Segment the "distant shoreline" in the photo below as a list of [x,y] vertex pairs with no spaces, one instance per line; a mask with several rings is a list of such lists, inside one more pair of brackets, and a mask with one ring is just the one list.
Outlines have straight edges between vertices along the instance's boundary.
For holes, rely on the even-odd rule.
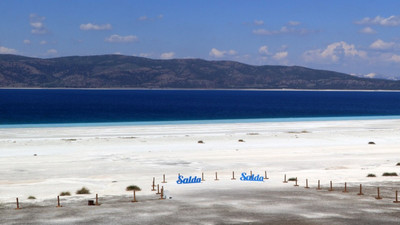
[[144,121],[110,122],[99,122],[77,123],[53,123],[31,124],[12,124],[0,125],[0,129],[10,129],[17,128],[15,129],[34,128],[51,128],[96,127],[119,127],[142,126],[169,126],[192,125],[209,125],[248,124],[271,123],[284,123],[307,122],[321,122],[344,121],[357,121],[400,120],[400,115],[395,115],[391,116],[358,116],[336,117],[310,117],[288,118],[266,118],[244,119],[226,119],[204,120],[187,120],[165,121]]

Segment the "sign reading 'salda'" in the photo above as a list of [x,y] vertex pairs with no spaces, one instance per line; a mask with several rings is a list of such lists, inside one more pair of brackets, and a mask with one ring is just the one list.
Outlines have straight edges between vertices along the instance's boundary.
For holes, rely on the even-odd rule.
[[255,176],[254,174],[250,175],[247,175],[246,172],[243,172],[241,175],[240,180],[243,181],[258,181],[262,182],[264,181],[264,177],[259,175]]
[[185,179],[183,175],[179,175],[178,177],[177,184],[182,184],[197,183],[201,183],[201,178],[198,178],[197,176],[191,177],[193,176],[190,176],[186,178]]

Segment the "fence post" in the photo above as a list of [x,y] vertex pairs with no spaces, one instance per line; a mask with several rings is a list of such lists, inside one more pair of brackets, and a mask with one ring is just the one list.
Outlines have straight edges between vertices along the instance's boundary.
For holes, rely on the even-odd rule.
[[345,182],[344,187],[344,188],[343,192],[345,193],[349,192],[347,190],[347,182]]
[[161,200],[165,199],[164,196],[164,190],[163,185],[161,189],[161,193],[160,196],[161,194],[160,198]]
[[395,201],[392,202],[394,203],[400,203],[400,201],[398,201],[398,192],[396,189],[395,194]]
[[157,186],[157,193],[155,194],[162,194],[160,192],[159,185],[158,183]]
[[19,207],[19,200],[20,199],[16,198],[16,203],[17,207],[14,209],[18,210],[22,208]]
[[57,198],[57,208],[59,207],[63,207],[60,205],[60,199],[58,195]]
[[320,180],[318,180],[318,185],[317,190],[321,190],[320,184]]
[[362,192],[362,184],[360,184],[360,192],[356,195],[361,195],[359,196],[364,195]]
[[284,179],[283,183],[288,183],[288,181],[286,179],[286,174],[284,174]]
[[155,177],[153,177],[152,187],[151,191],[155,191]]
[[374,197],[379,200],[383,198],[380,196],[380,189],[381,188],[377,187],[377,197]]
[[297,176],[295,180],[295,185],[293,186],[297,186],[296,187],[300,185],[298,185],[298,181]]

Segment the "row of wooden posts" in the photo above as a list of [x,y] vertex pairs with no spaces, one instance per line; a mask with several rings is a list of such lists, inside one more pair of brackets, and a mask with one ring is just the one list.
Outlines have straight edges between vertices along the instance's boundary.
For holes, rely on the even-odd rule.
[[[160,190],[160,186],[159,184],[155,185],[155,177],[153,177],[153,179],[151,187],[152,187],[151,191],[156,191],[156,186],[157,188],[157,196],[159,193],[161,200],[165,199],[164,194],[164,186],[161,187],[161,192]],[[91,205],[100,206],[98,199],[98,194],[96,194],[96,197],[95,204],[93,200],[88,200],[88,205]],[[398,201],[398,192],[396,189],[395,194],[395,199],[394,203],[400,203],[400,201]],[[378,186],[377,189],[377,194],[376,199],[383,199],[380,195],[380,190]],[[137,202],[136,195],[136,190],[133,190],[133,198],[132,202]],[[57,207],[62,207],[59,196],[57,196]],[[16,209],[21,209],[18,198],[16,198],[16,205],[17,205]],[[360,184],[360,187],[358,195],[364,195],[362,191],[362,184]],[[348,192],[347,188],[347,184],[345,181],[344,185],[344,189],[343,192]],[[267,171],[264,171],[264,180],[269,179],[267,175]],[[232,171],[232,176],[231,180],[236,180],[234,171]],[[333,191],[333,188],[332,181],[330,181],[330,186],[329,191]],[[321,190],[320,180],[318,180],[318,185],[316,189]],[[160,183],[167,183],[165,176],[165,174],[163,174],[163,181]],[[288,181],[285,173],[283,183],[288,183]],[[215,181],[218,181],[218,172],[215,172]],[[296,176],[295,180],[295,184],[294,186],[298,187],[298,181]],[[310,188],[308,183],[308,179],[306,179],[306,184],[305,188]],[[204,175],[203,171],[202,174],[201,181],[205,181]],[[250,176],[254,174],[250,171]],[[180,177],[180,173],[178,173],[178,177]]]
[[[155,185],[155,177],[153,177],[152,187],[151,191],[156,191],[155,187],[157,187],[157,193],[155,194],[159,194],[161,200],[165,199],[164,194],[164,186],[161,187],[161,191],[159,185],[160,184]],[[91,205],[100,206],[98,198],[98,194],[96,194],[96,198],[95,203],[93,200],[89,200],[87,205]],[[133,198],[132,202],[137,202],[136,195],[136,190],[133,190]],[[62,207],[62,205],[60,203],[60,196],[57,196],[57,207]],[[18,206],[14,209],[21,209],[18,198],[16,198],[16,206]],[[232,179],[230,180],[236,180],[234,170],[232,173]],[[163,174],[163,181],[160,183],[167,183],[165,176],[165,174]],[[218,181],[218,172],[215,172],[215,180]],[[265,174],[264,179],[270,179],[267,177],[267,173],[265,170]],[[201,181],[205,181],[204,174],[203,172]],[[252,175],[252,171],[250,171],[250,175]],[[180,173],[177,175],[180,176]]]
[[[382,198],[380,194],[380,189],[381,188],[377,187],[377,196],[374,198],[378,200],[382,199]],[[359,196],[364,195],[362,187],[362,184],[360,184],[359,188],[359,192],[356,194],[359,195]],[[395,201],[392,202],[394,203],[400,203],[400,202],[398,199],[398,192],[396,189],[395,194]],[[347,187],[347,182],[345,182],[344,185],[343,193],[347,193],[348,192]],[[316,190],[322,190],[320,182],[320,180],[318,180],[318,184]],[[299,186],[297,176],[294,181],[295,182],[294,186],[297,187]],[[330,186],[328,190],[329,191],[333,191],[333,185],[331,180],[330,182]],[[310,188],[308,183],[308,179],[306,179],[306,183],[304,188]],[[286,175],[285,173],[283,183],[288,183],[288,180],[286,179]]]
[[[92,200],[88,200],[88,205],[91,206],[100,206],[98,194],[96,194],[96,196],[95,201]],[[160,197],[159,200],[163,200],[165,199],[164,194],[164,186],[161,187],[161,191],[160,192],[159,184],[157,184],[157,196],[159,193]],[[22,209],[20,206],[19,202],[19,198],[16,198],[16,210]],[[130,202],[138,202],[136,198],[136,190],[133,190],[133,200]],[[63,207],[60,203],[60,196],[57,196],[57,208]],[[153,181],[154,183],[154,179],[153,177]],[[154,192],[155,190],[153,186]],[[166,183],[165,181],[164,183]]]

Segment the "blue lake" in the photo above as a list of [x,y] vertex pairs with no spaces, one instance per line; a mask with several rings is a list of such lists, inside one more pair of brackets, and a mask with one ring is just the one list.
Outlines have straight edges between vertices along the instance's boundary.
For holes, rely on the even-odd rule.
[[394,118],[400,115],[400,92],[358,91],[252,91],[230,90],[87,90],[65,89],[0,89],[0,126],[28,124],[70,124],[85,123],[156,123],[197,122],[214,120],[222,122],[235,120],[258,121],[316,120],[337,118],[383,117]]

